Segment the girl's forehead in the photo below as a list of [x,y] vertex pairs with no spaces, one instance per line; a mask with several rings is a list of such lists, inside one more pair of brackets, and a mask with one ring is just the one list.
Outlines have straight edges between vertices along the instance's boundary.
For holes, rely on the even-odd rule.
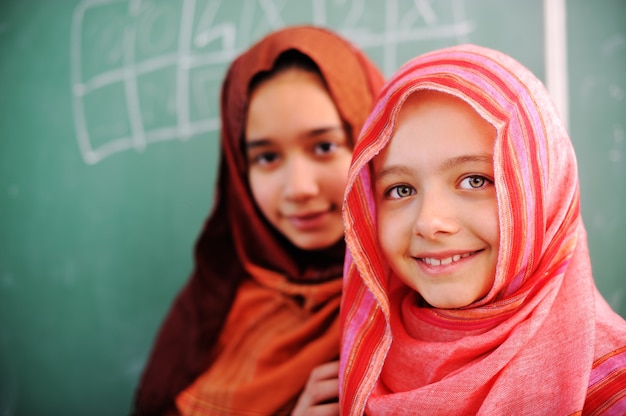
[[[485,123],[491,124],[466,101],[454,95],[434,90],[419,90],[408,95],[404,101],[402,101],[396,111],[393,127],[390,134],[392,138],[406,124],[410,123],[416,118],[426,118],[430,120],[437,120],[443,124],[461,119],[472,120],[474,126],[485,125]],[[419,131],[421,125],[417,124],[413,127]]]
[[[377,168],[385,161],[394,160],[398,157],[406,161],[410,160],[415,161],[424,159],[433,162],[438,157],[456,157],[464,152],[469,155],[474,153],[491,154],[496,133],[494,127],[488,122],[466,102],[452,95],[438,92],[415,93],[404,102],[393,123],[393,128],[388,132],[382,133],[374,145],[381,150],[372,159],[373,167]],[[394,158],[388,158],[392,153]]]

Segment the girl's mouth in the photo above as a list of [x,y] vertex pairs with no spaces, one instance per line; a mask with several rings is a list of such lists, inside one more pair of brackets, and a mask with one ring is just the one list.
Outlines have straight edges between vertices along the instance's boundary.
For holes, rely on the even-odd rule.
[[455,255],[443,258],[426,257],[418,258],[417,259],[431,266],[443,266],[451,264],[457,262],[462,259],[471,256],[479,251],[473,251],[475,252],[470,252],[462,254],[455,254]]
[[313,213],[308,213],[304,215],[296,215],[288,217],[289,221],[298,229],[303,231],[315,229],[323,225],[328,217],[329,213],[328,211],[323,211],[319,212]]

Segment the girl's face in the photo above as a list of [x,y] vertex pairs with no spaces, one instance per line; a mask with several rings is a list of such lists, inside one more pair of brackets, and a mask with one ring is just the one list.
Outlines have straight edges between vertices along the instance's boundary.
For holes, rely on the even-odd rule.
[[328,248],[343,237],[343,226],[341,214],[341,205],[352,153],[351,143],[338,112],[319,75],[296,69],[289,69],[276,75],[257,86],[251,94],[245,132],[245,146],[249,167],[249,181],[254,199],[267,220],[297,247],[307,250]]
[[375,191],[378,220],[378,236],[382,250],[394,273],[407,285],[419,293],[431,306],[439,308],[458,308],[466,306],[485,296],[493,285],[499,248],[499,227],[496,194],[494,186],[493,147],[496,133],[494,128],[482,118],[466,103],[452,96],[432,91],[415,92],[405,103],[399,113],[395,131],[387,147],[373,160]]

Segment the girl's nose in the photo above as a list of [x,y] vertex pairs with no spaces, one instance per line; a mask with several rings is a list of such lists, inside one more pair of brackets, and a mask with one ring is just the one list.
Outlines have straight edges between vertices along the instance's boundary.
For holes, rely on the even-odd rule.
[[446,198],[442,193],[428,193],[424,192],[421,196],[413,228],[414,234],[427,239],[435,239],[442,236],[456,233],[459,229],[459,222],[455,215],[454,203]]
[[284,195],[288,200],[295,201],[300,201],[305,200],[314,196],[319,192],[318,177],[318,169],[313,162],[305,160],[307,158],[296,158],[289,162],[285,171],[284,186]]

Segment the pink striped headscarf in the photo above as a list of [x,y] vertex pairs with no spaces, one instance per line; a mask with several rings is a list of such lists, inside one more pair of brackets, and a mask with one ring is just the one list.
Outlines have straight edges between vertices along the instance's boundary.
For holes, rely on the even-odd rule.
[[[345,200],[344,217],[348,249],[341,314],[343,331],[340,377],[340,399],[342,414],[505,415],[516,414],[626,414],[626,322],[611,310],[594,285],[581,213],[576,160],[572,143],[542,83],[520,63],[499,52],[470,44],[431,52],[411,60],[398,71],[381,92],[356,146]],[[486,297],[462,309],[450,310],[419,307],[415,297],[391,272],[378,246],[375,209],[370,173],[370,162],[387,144],[392,135],[399,110],[409,95],[427,88],[456,96],[470,105],[498,131],[494,146],[494,168],[500,230],[499,256],[494,284]]]

